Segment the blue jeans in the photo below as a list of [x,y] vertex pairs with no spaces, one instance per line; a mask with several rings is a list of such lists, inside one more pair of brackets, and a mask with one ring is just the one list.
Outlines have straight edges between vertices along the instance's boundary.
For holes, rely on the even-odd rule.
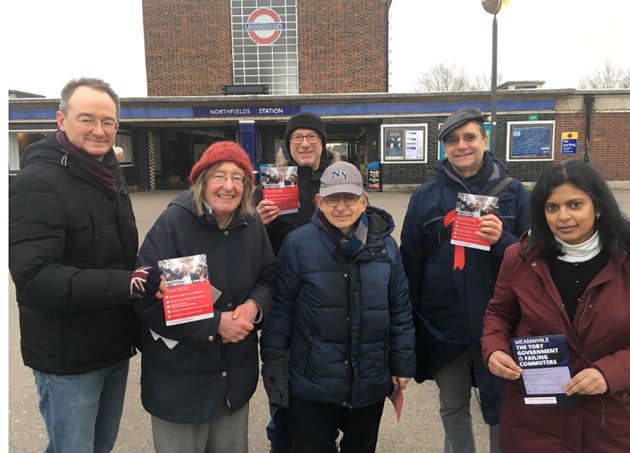
[[271,417],[266,429],[268,438],[274,446],[286,449],[291,449],[291,437],[289,429],[289,408],[280,408],[270,405],[269,408]]
[[123,406],[130,360],[126,360],[98,370],[76,375],[54,375],[33,370],[39,398],[39,408],[45,423],[49,441],[45,453],[81,452],[86,453],[109,453],[113,448],[116,440]]

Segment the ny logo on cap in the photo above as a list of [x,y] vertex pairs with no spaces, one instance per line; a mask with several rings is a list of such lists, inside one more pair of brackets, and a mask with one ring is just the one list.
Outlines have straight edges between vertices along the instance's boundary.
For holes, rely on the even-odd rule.
[[349,173],[348,171],[340,170],[333,170],[332,173],[332,179],[341,178],[345,179],[343,180],[348,180]]

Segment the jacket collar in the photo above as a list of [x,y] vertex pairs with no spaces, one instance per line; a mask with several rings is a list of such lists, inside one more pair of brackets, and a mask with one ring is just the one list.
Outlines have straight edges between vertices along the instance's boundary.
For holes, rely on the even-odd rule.
[[438,180],[444,185],[454,185],[459,186],[468,193],[482,193],[486,192],[499,181],[507,176],[507,172],[501,163],[489,152],[485,152],[483,164],[478,173],[474,176],[470,178],[463,178],[454,170],[447,158],[437,161],[435,165]]

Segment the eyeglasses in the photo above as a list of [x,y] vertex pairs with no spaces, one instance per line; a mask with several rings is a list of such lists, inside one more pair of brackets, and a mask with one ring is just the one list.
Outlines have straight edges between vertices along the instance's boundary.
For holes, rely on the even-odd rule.
[[209,179],[214,184],[225,184],[229,178],[234,185],[243,186],[248,183],[249,177],[242,175],[227,175],[220,173],[216,173],[218,174],[211,175]]
[[303,135],[295,134],[290,136],[290,143],[295,144],[300,144],[302,143],[304,138],[306,138],[308,143],[314,144],[318,142],[320,138],[318,134],[313,134]]
[[352,195],[333,195],[329,196],[320,198],[325,206],[332,207],[337,206],[341,200],[346,206],[353,206],[357,204],[360,200],[362,196]]
[[[460,139],[460,137],[455,135],[449,135],[444,139],[444,143],[448,145],[455,145],[459,143]],[[463,137],[464,142],[471,143],[469,142],[474,142],[479,136],[478,134],[470,133],[465,133],[467,134],[463,134],[462,139]]]
[[[87,128],[93,129],[99,124],[99,120],[91,118],[83,117],[76,120],[78,123]],[[111,131],[118,129],[119,123],[113,120],[109,119],[104,120],[100,121],[101,129]]]

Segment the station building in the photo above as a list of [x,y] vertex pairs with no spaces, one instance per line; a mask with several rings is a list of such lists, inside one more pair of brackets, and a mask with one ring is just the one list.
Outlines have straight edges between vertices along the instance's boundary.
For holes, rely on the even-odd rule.
[[[289,117],[302,110],[320,114],[328,126],[328,145],[364,171],[368,163],[379,163],[383,190],[413,188],[433,176],[435,162],[444,153],[436,137],[439,127],[450,113],[468,105],[490,114],[490,92],[424,93],[388,93],[388,11],[392,0],[334,0],[326,3],[301,0],[210,0],[143,0],[148,98],[121,98],[121,116],[117,144],[125,150],[121,163],[128,183],[139,191],[186,187],[189,169],[209,145],[220,140],[236,140],[245,148],[254,164],[272,163]],[[497,125],[490,135],[496,156],[503,161],[511,175],[523,181],[533,181],[544,167],[564,158],[588,159],[609,181],[622,185],[630,179],[630,90],[583,91],[571,89],[543,90],[541,80],[502,85],[498,92]],[[19,171],[19,156],[27,145],[56,130],[55,115],[60,100],[19,96],[9,99],[9,170],[12,175]]]

